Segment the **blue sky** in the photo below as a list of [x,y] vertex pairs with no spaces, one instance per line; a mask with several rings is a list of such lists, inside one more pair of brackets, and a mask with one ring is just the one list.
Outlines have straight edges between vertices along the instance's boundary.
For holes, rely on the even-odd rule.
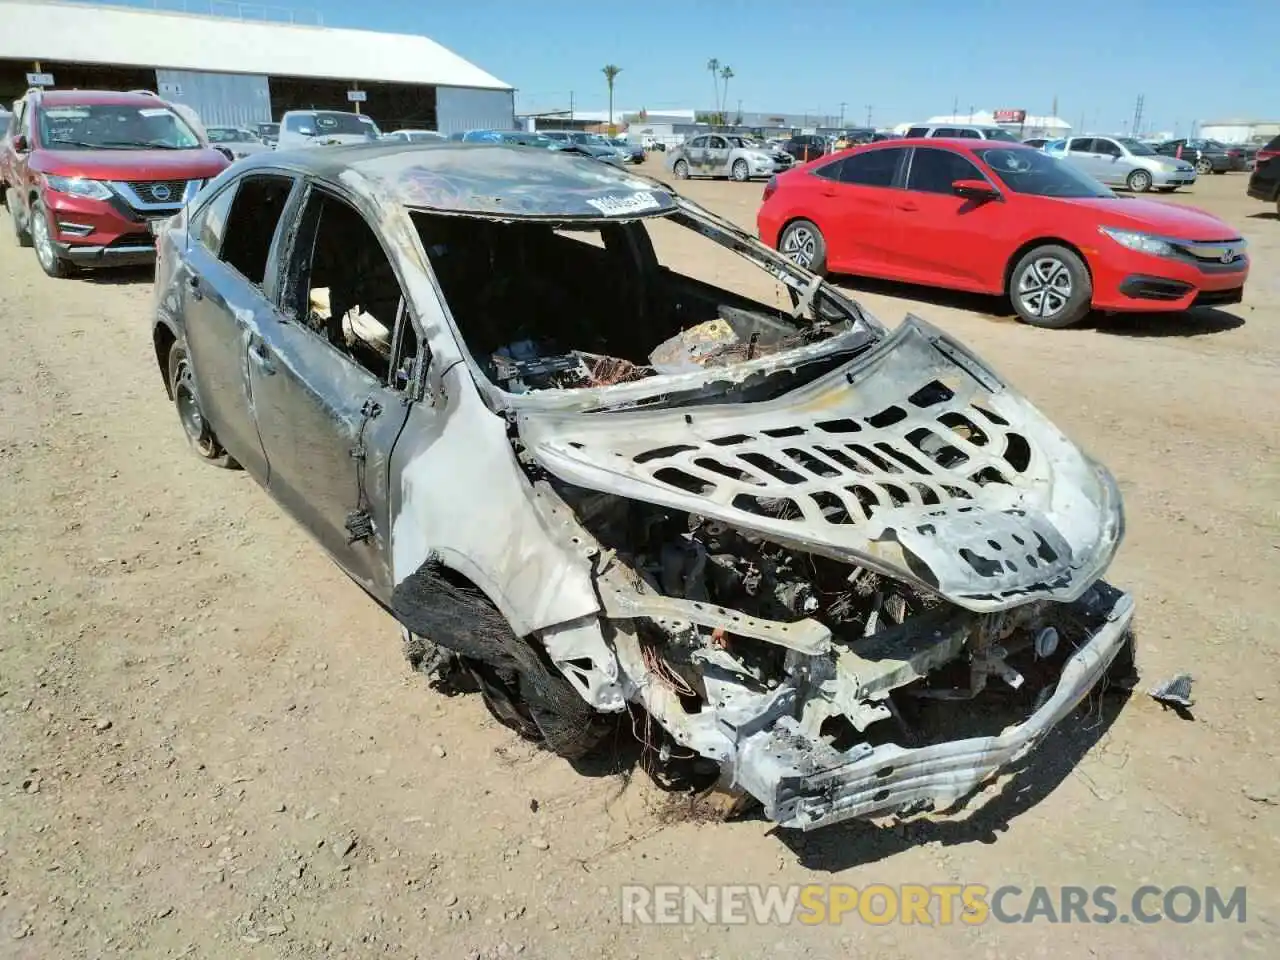
[[1186,132],[1192,121],[1241,117],[1273,119],[1280,111],[1280,0],[1109,0],[883,0],[626,0],[379,0],[355,5],[350,0],[295,0],[322,13],[326,25],[426,34],[517,88],[517,110],[567,107],[571,89],[580,109],[605,109],[608,95],[600,67],[610,62],[624,68],[616,85],[615,106],[629,108],[711,107],[714,89],[705,63],[713,56],[733,67],[727,107],[749,111],[838,114],[844,100],[847,123],[863,123],[871,104],[873,124],[888,125],[961,109],[1023,108],[1036,114],[1050,112],[1056,95],[1061,116],[1074,125],[1117,131],[1133,116],[1136,97],[1145,94],[1145,128]]

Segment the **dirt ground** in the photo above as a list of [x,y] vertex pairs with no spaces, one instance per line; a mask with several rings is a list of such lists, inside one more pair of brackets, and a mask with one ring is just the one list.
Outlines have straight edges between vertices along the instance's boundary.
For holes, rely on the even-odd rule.
[[[1200,204],[1236,225],[1251,244],[1254,271],[1242,306],[1190,315],[1106,319],[1058,333],[1019,326],[993,301],[875,283],[848,285],[887,324],[913,311],[963,338],[1118,475],[1127,503],[1128,535],[1110,578],[1137,596],[1144,686],[1185,669],[1196,677],[1194,720],[1183,720],[1142,694],[1121,705],[1091,703],[1037,749],[1030,764],[952,814],[903,827],[851,824],[796,838],[757,820],[716,824],[692,819],[641,775],[588,777],[518,741],[472,697],[444,698],[407,670],[395,627],[246,475],[205,468],[189,453],[158,376],[149,336],[150,286],[146,272],[50,281],[0,220],[0,483],[0,958],[535,957],[539,958],[1122,957],[1280,956],[1280,773],[1274,738],[1280,719],[1280,598],[1280,219],[1247,197],[1239,174],[1207,178],[1175,202]],[[810,883],[1113,885],[1121,901],[1139,885],[1249,888],[1246,924],[872,926],[853,916],[838,926],[623,926],[618,891],[624,883]],[[762,186],[693,182],[686,193],[751,228]]]

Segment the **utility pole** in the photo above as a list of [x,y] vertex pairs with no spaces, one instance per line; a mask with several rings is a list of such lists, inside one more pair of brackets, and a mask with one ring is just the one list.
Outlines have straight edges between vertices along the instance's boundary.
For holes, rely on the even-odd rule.
[[571,128],[574,121],[574,109],[575,105],[574,100],[574,91],[569,91],[569,121]]
[[870,104],[866,105],[867,113],[866,125],[869,129],[872,126],[871,121],[873,109],[873,105]]
[[839,120],[839,125],[842,129],[844,125],[845,114],[847,103],[842,101],[839,105],[840,109]]
[[953,105],[952,118],[958,116],[958,96],[953,98]]
[[1139,94],[1137,98],[1133,120],[1133,125],[1132,130],[1135,137],[1140,135],[1143,113],[1145,97],[1143,94]]
[[968,122],[972,123],[972,121],[974,110],[974,106],[970,104],[969,109]]

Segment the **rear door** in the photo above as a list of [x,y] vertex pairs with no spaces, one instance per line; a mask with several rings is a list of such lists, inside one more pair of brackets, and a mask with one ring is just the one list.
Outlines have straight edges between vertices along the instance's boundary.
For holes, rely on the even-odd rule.
[[1101,179],[1102,172],[1098,158],[1094,151],[1094,137],[1076,137],[1068,140],[1065,159],[1082,171],[1097,179]]
[[990,180],[977,165],[961,153],[941,146],[913,148],[907,171],[905,195],[897,206],[895,225],[895,262],[902,280],[983,292],[998,292],[1003,282],[1002,270],[1009,251],[1009,204],[997,200],[977,201],[956,195],[953,185],[956,180]]
[[391,592],[388,462],[407,415],[418,370],[419,339],[393,259],[368,220],[331,186],[312,183],[298,203],[297,228],[284,246],[280,309],[249,349],[249,375],[263,444],[272,465],[268,490],[328,551],[350,576],[385,603]]
[[688,141],[684,148],[684,153],[692,175],[697,175],[703,172],[702,166],[705,161],[707,136],[697,136]]
[[902,147],[868,149],[825,165],[814,175],[823,180],[819,188],[823,212],[822,228],[828,251],[828,265],[834,272],[865,273],[880,276],[893,273],[897,259],[897,239],[894,235],[900,205],[906,198],[900,186],[900,169],[908,152]]
[[269,463],[259,437],[254,411],[255,403],[247,367],[251,344],[276,317],[273,249],[287,203],[296,187],[296,178],[285,173],[254,174],[233,180],[196,211],[189,222],[186,253],[175,277],[182,301],[185,335],[203,410],[223,446],[249,473],[263,483],[269,482]]

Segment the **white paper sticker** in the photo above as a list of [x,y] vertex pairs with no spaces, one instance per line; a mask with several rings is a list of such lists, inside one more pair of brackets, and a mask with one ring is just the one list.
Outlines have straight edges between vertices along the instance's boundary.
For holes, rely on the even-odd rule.
[[638,191],[629,195],[607,196],[586,200],[588,204],[607,216],[616,216],[658,209],[662,206],[659,201],[652,193],[645,191]]
[[45,109],[44,113],[46,117],[54,119],[79,119],[90,117],[90,112],[87,108],[73,107],[51,107]]
[[172,114],[167,108],[143,108],[138,111],[139,115],[145,117],[167,116]]

